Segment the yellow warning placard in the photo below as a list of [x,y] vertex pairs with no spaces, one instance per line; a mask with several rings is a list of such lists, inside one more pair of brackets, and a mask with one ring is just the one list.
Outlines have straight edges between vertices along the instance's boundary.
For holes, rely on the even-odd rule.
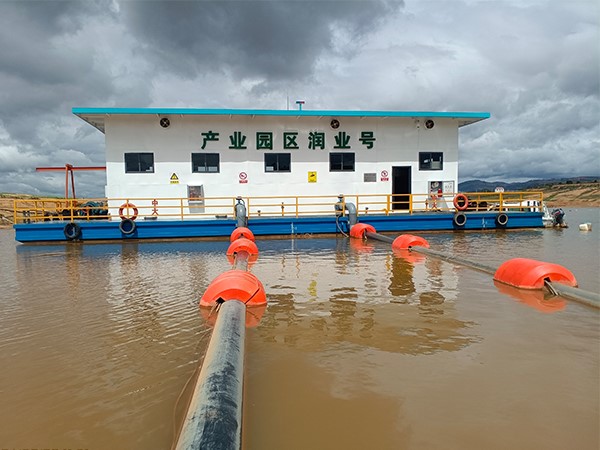
[[316,183],[317,181],[317,172],[315,171],[308,171],[308,182],[311,183]]
[[170,178],[170,184],[179,184],[179,179],[176,173],[172,173],[172,174]]

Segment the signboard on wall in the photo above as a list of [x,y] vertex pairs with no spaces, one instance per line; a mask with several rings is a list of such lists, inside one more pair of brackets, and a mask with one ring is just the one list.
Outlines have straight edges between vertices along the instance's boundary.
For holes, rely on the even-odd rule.
[[455,192],[454,181],[444,181],[443,184],[443,192],[446,193],[451,194]]
[[389,172],[386,170],[382,170],[380,176],[381,174],[381,181],[389,181]]
[[308,182],[311,183],[316,183],[317,181],[317,172],[315,171],[308,171]]
[[377,180],[377,174],[375,173],[364,173],[363,176],[363,182],[376,182]]
[[172,174],[170,178],[170,184],[179,184],[179,179],[176,173],[172,173]]
[[248,177],[246,172],[240,172],[239,175],[239,183],[242,184],[248,183]]

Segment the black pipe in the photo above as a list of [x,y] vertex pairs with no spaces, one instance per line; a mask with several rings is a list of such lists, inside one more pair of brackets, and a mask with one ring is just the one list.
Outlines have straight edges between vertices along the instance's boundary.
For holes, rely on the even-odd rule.
[[459,257],[449,255],[427,248],[419,246],[413,246],[409,248],[411,251],[435,257],[451,262],[458,264],[464,265],[489,274],[493,275],[497,272],[497,268],[483,264],[478,263],[467,260]]
[[368,232],[368,231],[364,233],[366,237],[388,243],[390,243],[390,244],[394,242],[394,238],[392,238],[388,236],[382,235],[378,233],[372,232]]
[[196,382],[193,395],[176,445],[177,450],[201,449],[206,450],[239,450],[241,445],[242,404],[246,305],[239,300],[228,300],[220,305],[215,325],[200,374]]
[[600,308],[600,294],[565,285],[560,283],[552,283],[547,280],[546,284],[550,285],[550,290],[557,295],[574,300],[591,307]]

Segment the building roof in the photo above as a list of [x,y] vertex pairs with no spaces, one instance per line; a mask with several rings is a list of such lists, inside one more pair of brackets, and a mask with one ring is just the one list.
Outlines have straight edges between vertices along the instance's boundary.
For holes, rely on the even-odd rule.
[[204,109],[182,108],[92,108],[74,107],[71,112],[102,132],[105,130],[105,118],[112,115],[155,115],[159,116],[190,115],[255,116],[311,117],[362,117],[381,118],[400,117],[417,119],[444,118],[457,119],[459,127],[480,121],[490,117],[490,112],[444,112],[422,111],[361,111],[327,110],[266,110],[244,109]]

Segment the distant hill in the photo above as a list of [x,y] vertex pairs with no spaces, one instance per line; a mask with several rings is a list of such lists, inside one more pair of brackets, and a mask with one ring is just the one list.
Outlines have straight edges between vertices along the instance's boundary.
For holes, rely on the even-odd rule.
[[460,192],[493,192],[496,187],[502,187],[507,191],[519,191],[539,188],[540,189],[555,185],[562,184],[596,183],[600,178],[600,176],[586,176],[582,177],[561,178],[551,179],[541,179],[510,183],[500,181],[488,182],[480,180],[471,180],[459,183],[458,188]]

